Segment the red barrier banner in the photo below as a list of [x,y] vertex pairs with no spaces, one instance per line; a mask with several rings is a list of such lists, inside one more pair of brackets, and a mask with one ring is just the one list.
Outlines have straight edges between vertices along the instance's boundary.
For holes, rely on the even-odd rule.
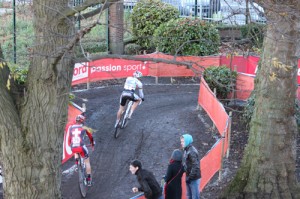
[[[195,72],[185,66],[181,66],[172,64],[159,63],[120,59],[108,59],[108,58],[85,63],[76,63],[74,69],[72,85],[83,83],[92,82],[109,79],[120,78],[131,76],[135,70],[140,70],[144,76],[166,77],[195,76]],[[210,66],[219,66],[224,65],[238,72],[255,75],[260,57],[250,56],[246,57],[240,56],[233,56],[232,58],[229,56],[212,56],[208,57],[192,56],[180,56],[176,57],[158,52],[150,54],[136,56],[138,57],[161,58],[159,59],[173,60],[181,62],[187,62],[192,63],[193,69],[201,73],[206,68]],[[298,69],[298,84],[300,84],[300,69]],[[298,60],[298,67],[300,67],[300,60]]]
[[228,56],[221,56],[220,59],[220,66],[225,65],[232,70],[234,70],[238,72],[241,72],[246,73],[247,71],[247,57],[239,56],[232,56],[234,57]]
[[[246,59],[248,59],[247,67],[247,71],[243,73],[245,73],[255,75],[256,75],[256,74],[258,63],[260,59],[260,57],[252,56],[250,56]],[[297,81],[299,85],[300,83],[300,58],[298,61],[298,66]],[[239,71],[237,72],[241,72],[243,71]]]
[[207,184],[210,180],[221,167],[221,158],[222,144],[222,140],[224,139],[220,139],[212,148],[200,161],[201,173],[201,177],[200,190],[202,191]]
[[89,77],[91,79],[93,79],[93,81],[99,80],[112,79],[116,78],[132,76],[134,72],[134,71],[138,70],[142,72],[144,76],[148,76],[149,66],[147,62],[145,62],[132,60],[118,59],[103,59],[99,60],[93,61],[88,64],[90,70]]
[[187,198],[186,195],[187,191],[186,190],[186,173],[183,173],[183,175],[181,179],[182,191],[182,197],[180,198],[185,199]]
[[242,100],[247,100],[251,94],[251,93],[254,88],[254,79],[255,77],[256,76],[243,73],[238,73],[238,75],[236,79],[236,98]]
[[220,66],[220,56],[181,56],[177,58],[178,61],[187,62],[193,63],[193,67],[199,71],[204,71],[207,67],[214,66]]
[[204,57],[196,56],[180,56],[176,57],[158,52],[151,54],[147,55],[147,56],[152,58],[161,59],[172,60],[180,62],[186,62],[192,64],[193,70],[192,70],[186,67],[188,66],[182,65],[168,64],[160,62],[161,63],[150,63],[149,68],[149,76],[164,77],[191,77],[196,76],[195,71],[200,73],[200,72],[204,71],[204,69],[210,66],[219,66],[220,62],[220,60],[219,56]]
[[[150,76],[161,77],[179,77],[183,76],[186,77],[191,76],[195,76],[195,75],[192,70],[188,69],[187,66],[182,65],[168,64],[161,62],[155,63],[157,62],[151,62],[149,65],[149,74]],[[150,54],[147,56],[156,59],[163,59],[167,60],[182,61],[176,57],[169,55],[168,55],[158,52]]]
[[72,85],[74,85],[82,83],[87,83],[89,76],[89,72],[88,63],[86,62],[82,63],[76,63],[74,67],[73,74]]
[[[297,71],[298,79],[298,84],[300,84],[300,58],[298,61],[298,73]],[[298,98],[299,98],[299,97],[298,96]]]
[[245,73],[249,74],[256,75],[257,68],[260,57],[253,56],[249,56],[248,59],[247,67],[247,71]]
[[64,163],[73,156],[73,154],[69,145],[68,141],[69,137],[68,138],[69,127],[73,124],[75,123],[75,119],[77,115],[81,114],[82,112],[81,108],[74,104],[69,104],[68,109],[68,122],[65,128],[64,134],[63,149],[63,155],[62,164]]
[[229,118],[229,117],[221,103],[219,102],[205,81],[203,77],[201,79],[199,94],[198,98],[198,102],[206,112],[212,120],[216,126],[221,136],[225,131],[227,126],[227,122]]

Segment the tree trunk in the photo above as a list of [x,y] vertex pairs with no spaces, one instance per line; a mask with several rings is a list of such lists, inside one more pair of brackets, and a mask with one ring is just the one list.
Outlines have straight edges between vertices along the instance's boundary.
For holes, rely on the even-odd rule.
[[27,88],[25,94],[21,100],[22,104],[18,105],[12,94],[13,91],[6,86],[6,80],[7,74],[2,72],[8,68],[3,66],[1,73],[4,77],[0,81],[0,122],[1,132],[0,139],[2,155],[1,160],[5,169],[4,188],[4,197],[7,199],[18,199],[23,198],[28,199],[39,198],[61,198],[60,186],[61,174],[61,167],[63,132],[67,117],[68,92],[70,88],[73,69],[73,55],[70,49],[63,53],[56,52],[62,52],[69,42],[71,34],[74,32],[74,24],[72,19],[67,19],[57,20],[60,11],[68,6],[68,0],[41,0],[37,3],[33,2],[34,16],[34,25],[36,38],[27,81]]
[[124,50],[124,44],[123,39],[124,29],[123,24],[124,16],[124,12],[123,1],[119,1],[121,2],[113,3],[109,8],[109,49],[110,53],[115,54],[123,54]]
[[256,78],[256,87],[255,110],[251,120],[249,140],[246,148],[241,166],[237,174],[223,196],[225,198],[258,198],[283,199],[300,198],[300,190],[297,182],[295,173],[296,165],[296,148],[297,128],[295,118],[295,102],[297,85],[296,80],[297,74],[299,53],[300,23],[300,10],[293,7],[297,1],[280,1],[277,6],[268,1],[269,8],[271,7],[274,11],[265,9],[268,22],[267,34],[264,41],[264,50],[261,59],[261,67],[259,73]]
[[245,16],[245,24],[249,24],[250,21],[252,21],[250,14],[249,3],[250,3],[249,0],[246,0],[245,3],[246,6],[245,11],[246,11]]

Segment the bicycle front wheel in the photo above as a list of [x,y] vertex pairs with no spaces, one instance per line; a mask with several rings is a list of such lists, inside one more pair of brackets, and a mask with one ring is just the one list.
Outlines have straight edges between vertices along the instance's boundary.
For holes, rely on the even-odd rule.
[[116,127],[114,133],[114,137],[117,138],[118,138],[118,137],[120,133],[120,131],[119,127]]
[[79,163],[78,166],[79,183],[79,186],[80,192],[83,198],[85,198],[87,193],[87,188],[85,174],[85,169],[83,168],[81,163]]

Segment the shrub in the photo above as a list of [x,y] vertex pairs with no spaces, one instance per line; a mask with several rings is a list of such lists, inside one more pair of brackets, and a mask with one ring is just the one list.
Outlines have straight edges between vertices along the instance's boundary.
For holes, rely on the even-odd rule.
[[263,42],[265,30],[266,25],[262,24],[255,24],[251,23],[253,24],[249,24],[242,26],[241,27],[241,33],[243,38],[249,38],[251,41],[253,46],[258,48],[262,48],[263,44]]
[[135,55],[139,54],[140,49],[141,51],[141,46],[137,45],[138,44],[130,43],[132,44],[128,44],[126,45],[124,50],[125,54],[130,55]]
[[146,49],[155,49],[151,41],[154,32],[157,27],[171,19],[178,18],[179,16],[179,11],[174,7],[168,4],[162,2],[158,0],[140,0],[134,7],[131,15],[132,27],[133,36],[137,37],[137,44]]
[[79,46],[80,52],[81,54],[81,48],[83,48],[85,52],[91,53],[91,54],[99,52],[106,52],[107,50],[107,46],[106,42],[97,42],[93,41],[95,42],[86,42],[82,43],[80,47]]
[[[33,44],[34,37],[33,36],[33,31],[34,33],[32,21],[30,20],[18,19],[16,25],[16,40],[17,38],[16,47],[16,58],[17,64],[23,67],[28,67],[30,63],[28,57],[31,52]],[[12,34],[13,30],[13,24],[9,24],[6,29],[2,30],[0,30],[0,35],[4,38],[2,42],[3,42],[1,46],[2,46],[5,59],[9,62],[13,62],[14,58],[14,46]]]
[[237,75],[237,73],[236,71],[232,71],[228,68],[225,66],[215,67],[213,66],[206,69],[205,70],[203,74],[203,76],[208,85],[211,89],[212,91],[215,87],[216,88],[217,96],[220,99],[226,99],[231,90],[232,85],[235,84]]
[[154,36],[154,42],[157,47],[159,51],[170,54],[174,55],[175,54],[188,55],[201,56],[214,54],[218,52],[220,43],[220,38],[219,33],[217,29],[213,24],[202,21],[197,18],[182,18],[170,20],[169,22],[159,25],[161,26],[155,31]]
[[255,95],[253,92],[250,97],[247,100],[246,106],[244,108],[242,116],[242,120],[248,130],[250,127],[250,122],[254,111],[255,99]]
[[14,79],[15,82],[20,85],[24,85],[26,81],[28,72],[28,66],[25,66],[21,67],[15,64],[9,63],[8,62],[8,66],[10,69],[11,75]]

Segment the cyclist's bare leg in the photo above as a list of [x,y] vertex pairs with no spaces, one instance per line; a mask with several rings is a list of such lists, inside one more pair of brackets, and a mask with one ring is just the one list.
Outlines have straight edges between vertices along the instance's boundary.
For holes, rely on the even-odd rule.
[[134,102],[131,108],[130,115],[129,113],[129,117],[130,119],[132,115],[135,110],[139,104],[141,100],[142,99],[139,99],[135,102]]
[[117,120],[120,120],[122,113],[124,112],[125,106],[121,106],[121,104],[117,113]]
[[77,166],[79,159],[79,157],[77,153],[76,154],[75,152],[74,157],[76,164]]
[[120,120],[121,116],[125,109],[125,106],[121,106],[121,104],[117,113],[117,121],[116,119],[115,127],[116,127]]
[[91,170],[90,159],[88,158],[87,157],[84,161],[86,167],[86,171],[87,175],[91,175]]

